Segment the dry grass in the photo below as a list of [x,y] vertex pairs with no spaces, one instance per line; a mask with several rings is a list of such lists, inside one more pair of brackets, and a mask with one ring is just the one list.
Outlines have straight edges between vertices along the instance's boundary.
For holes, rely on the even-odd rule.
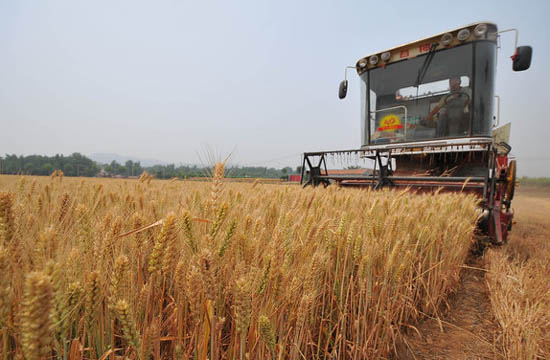
[[[3,342],[1,353],[4,359],[26,354],[32,346],[51,357],[74,359],[166,359],[171,358],[220,359],[300,359],[321,358],[340,359],[389,358],[404,326],[415,322],[424,313],[435,315],[448,290],[454,286],[469,248],[478,212],[476,198],[460,195],[415,195],[405,192],[375,192],[334,187],[303,190],[295,186],[224,182],[219,168],[211,184],[183,181],[153,181],[145,176],[140,181],[61,178],[0,177],[0,302],[0,326]],[[159,226],[148,226],[163,219]]]
[[487,281],[490,289],[493,311],[501,326],[502,332],[500,339],[508,359],[550,359],[550,288],[547,275],[550,274],[550,245],[548,241],[550,234],[550,226],[548,222],[548,214],[550,214],[550,198],[547,192],[541,192],[539,188],[521,187],[518,198],[514,202],[517,221],[509,243],[500,249],[492,249],[487,255],[489,270]]

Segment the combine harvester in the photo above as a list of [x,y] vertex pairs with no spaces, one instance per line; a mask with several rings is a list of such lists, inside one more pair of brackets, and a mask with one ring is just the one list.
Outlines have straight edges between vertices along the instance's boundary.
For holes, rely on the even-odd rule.
[[[495,24],[484,22],[473,24],[361,58],[355,65],[346,67],[345,78],[340,84],[339,96],[342,100],[347,94],[347,69],[354,68],[361,79],[361,147],[357,149],[303,153],[301,184],[315,186],[333,183],[350,186],[370,186],[376,189],[387,187],[408,187],[424,191],[462,191],[474,193],[480,197],[483,214],[480,221],[480,229],[499,245],[505,242],[512,223],[513,213],[510,208],[516,182],[516,161],[510,158],[510,123],[499,128],[500,98],[494,95],[494,86],[500,33],[515,31],[515,52],[512,58],[514,72],[529,69],[533,49],[528,46],[517,46],[518,33],[516,29],[498,31]],[[372,164],[373,169],[369,174],[351,175],[331,173],[327,168],[327,160],[340,157],[356,157]],[[497,116],[493,116],[496,100]]]

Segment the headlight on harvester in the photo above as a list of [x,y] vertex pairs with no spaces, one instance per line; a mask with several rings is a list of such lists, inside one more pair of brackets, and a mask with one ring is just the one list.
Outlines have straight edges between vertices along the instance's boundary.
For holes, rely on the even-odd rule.
[[463,29],[459,31],[457,35],[458,40],[463,41],[464,41],[468,39],[470,35],[470,30],[468,29]]
[[486,24],[479,24],[475,27],[474,31],[474,35],[477,37],[481,37],[485,35],[487,31],[488,28]]
[[452,41],[453,37],[451,33],[446,33],[441,37],[441,41],[444,46],[446,46],[450,45],[451,41]]
[[379,59],[377,55],[372,55],[369,59],[369,63],[372,65],[376,65],[378,63]]

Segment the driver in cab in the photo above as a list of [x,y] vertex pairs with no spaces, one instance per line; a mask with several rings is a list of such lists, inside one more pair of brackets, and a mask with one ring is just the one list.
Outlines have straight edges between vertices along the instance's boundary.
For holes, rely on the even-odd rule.
[[471,102],[471,90],[465,87],[461,87],[461,81],[459,77],[452,77],[449,81],[450,92],[443,96],[425,119],[426,123],[437,127],[437,136],[460,136],[467,135],[469,126],[470,114],[469,110]]

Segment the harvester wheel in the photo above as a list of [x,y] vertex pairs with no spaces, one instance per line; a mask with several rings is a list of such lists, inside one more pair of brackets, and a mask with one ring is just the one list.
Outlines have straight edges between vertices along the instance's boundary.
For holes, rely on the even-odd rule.
[[517,170],[516,165],[516,160],[511,160],[507,171],[507,182],[506,195],[506,199],[509,203],[513,199],[515,191],[516,179],[516,174]]

